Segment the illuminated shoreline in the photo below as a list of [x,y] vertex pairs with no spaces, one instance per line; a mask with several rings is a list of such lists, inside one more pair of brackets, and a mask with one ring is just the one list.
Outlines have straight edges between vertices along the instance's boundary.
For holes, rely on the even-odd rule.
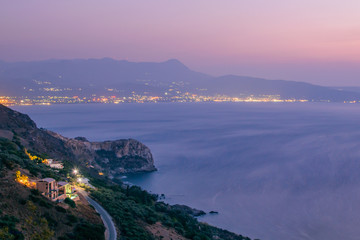
[[[78,104],[95,103],[110,104],[133,103],[168,103],[207,102],[212,102],[216,103],[223,102],[234,102],[257,103],[289,103],[302,102],[300,103],[309,102],[332,102],[328,100],[318,101],[303,99],[281,99],[279,95],[268,95],[240,97],[232,97],[223,95],[211,96],[205,96],[188,93],[180,96],[168,96],[164,97],[160,96],[146,96],[133,94],[135,95],[127,97],[107,96],[93,96],[89,97],[69,96],[46,96],[26,97],[22,97],[0,96],[0,104],[7,106],[24,106],[41,105],[64,104]],[[358,103],[359,101],[345,101],[341,103]]]

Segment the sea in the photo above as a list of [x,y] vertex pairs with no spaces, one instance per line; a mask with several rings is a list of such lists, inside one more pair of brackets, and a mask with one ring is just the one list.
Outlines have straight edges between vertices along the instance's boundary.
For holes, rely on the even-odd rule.
[[54,131],[71,138],[81,136],[91,141],[99,141],[132,138],[141,141],[151,149],[158,172],[122,176],[123,181],[140,186],[153,193],[166,195],[164,201],[173,204],[184,204],[207,212],[215,211],[219,214],[207,214],[198,220],[256,239],[267,240],[298,240],[306,239],[317,240],[360,239],[360,108],[358,104],[324,103],[151,103],[147,104],[103,104],[28,106],[17,106],[12,108],[28,115],[41,127]]

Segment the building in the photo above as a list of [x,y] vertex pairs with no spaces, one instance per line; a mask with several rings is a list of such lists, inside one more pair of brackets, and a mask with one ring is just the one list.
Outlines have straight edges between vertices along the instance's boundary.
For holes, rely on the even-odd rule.
[[62,163],[58,162],[54,162],[48,165],[52,168],[59,169],[63,169],[64,167]]
[[36,188],[46,197],[54,201],[57,199],[58,195],[58,183],[52,178],[45,178],[36,182]]
[[64,167],[62,162],[55,161],[54,159],[45,159],[44,163],[50,167],[52,168],[59,169],[63,169]]
[[70,184],[66,182],[62,181],[58,182],[54,179],[52,178],[46,178],[39,180],[29,180],[29,177],[23,174],[19,171],[16,172],[16,177],[15,181],[30,188],[36,189],[44,196],[53,201],[61,201],[67,198],[69,198],[75,201],[79,200],[79,196],[75,193],[75,188]]
[[68,183],[63,181],[57,182],[55,179],[51,178],[45,178],[36,182],[36,189],[42,194],[46,197],[53,201],[61,201],[67,198],[67,197],[75,201],[79,200],[79,199],[78,195],[74,193],[74,190],[71,184]]
[[45,159],[45,164],[48,165],[52,164],[54,161],[53,159]]
[[73,200],[77,200],[78,196],[77,194],[74,194],[74,190],[71,184],[67,183],[68,182],[60,181],[62,182],[58,182],[58,188],[59,190],[58,197],[59,195],[58,200],[67,198],[67,197]]

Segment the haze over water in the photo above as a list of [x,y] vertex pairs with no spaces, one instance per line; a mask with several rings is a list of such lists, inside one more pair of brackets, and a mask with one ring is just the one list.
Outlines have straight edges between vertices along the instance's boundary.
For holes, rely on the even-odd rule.
[[112,140],[122,138],[135,138],[149,146],[154,156],[158,172],[129,176],[126,180],[153,192],[166,195],[166,202],[184,204],[207,211],[218,211],[220,215],[207,215],[199,220],[251,237],[264,240],[291,239],[312,239],[316,240],[347,239],[359,239],[360,233],[360,123],[360,110],[358,105],[313,103],[299,104],[266,104],[262,103],[250,104],[238,103],[213,104],[135,104],[113,105],[64,105],[13,107],[13,109],[29,114],[39,126],[58,132],[67,137],[83,136],[92,141]]

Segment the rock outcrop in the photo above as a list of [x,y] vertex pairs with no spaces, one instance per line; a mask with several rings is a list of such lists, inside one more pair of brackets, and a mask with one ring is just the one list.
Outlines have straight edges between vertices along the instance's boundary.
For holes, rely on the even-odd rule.
[[90,142],[81,136],[74,139],[66,138],[56,133],[49,131],[47,131],[49,135],[62,140],[67,148],[72,152],[78,160],[84,163],[89,167],[95,168],[109,173],[112,175],[123,173],[137,172],[154,171],[156,170],[150,149],[139,141],[132,139],[125,139],[112,141],[96,142]]
[[47,153],[50,157],[62,160],[67,159],[77,164],[80,164],[112,175],[123,173],[151,171],[156,170],[150,149],[139,141],[132,139],[125,139],[112,141],[96,142],[89,142],[86,138],[80,137],[73,139],[64,137],[59,134],[43,129],[39,129],[33,121],[26,115],[10,109],[0,104],[0,137],[11,138],[16,138],[26,147],[40,153]]
[[177,205],[172,205],[171,208],[173,210],[179,211],[190,215],[194,217],[197,217],[202,216],[207,214],[204,211],[189,207],[190,206],[175,204]]

